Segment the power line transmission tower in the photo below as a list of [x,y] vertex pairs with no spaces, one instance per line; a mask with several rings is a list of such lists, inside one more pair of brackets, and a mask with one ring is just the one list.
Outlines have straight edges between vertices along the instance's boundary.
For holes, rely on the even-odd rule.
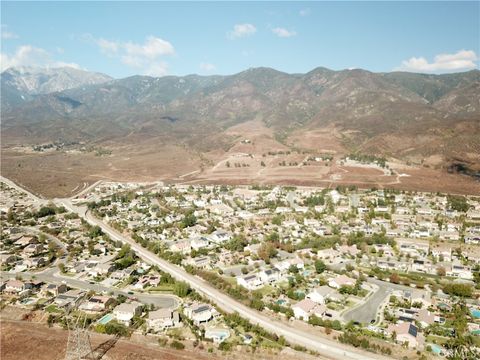
[[68,326],[68,319],[67,317],[68,333],[67,347],[66,351],[65,360],[93,360],[93,354],[90,339],[88,331],[88,328],[85,328],[85,319],[82,325],[79,324],[79,317],[75,322]]

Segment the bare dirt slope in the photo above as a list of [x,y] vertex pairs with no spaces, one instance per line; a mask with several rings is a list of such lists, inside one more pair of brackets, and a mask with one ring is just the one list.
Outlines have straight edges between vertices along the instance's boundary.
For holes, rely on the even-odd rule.
[[[49,328],[43,324],[23,321],[3,320],[0,322],[1,330],[1,348],[0,359],[5,360],[60,360],[64,358],[66,348],[68,332],[59,328]],[[286,360],[311,360],[315,358],[306,354],[285,352],[281,354],[257,353],[253,354],[242,351],[223,354],[217,350],[213,353],[208,353],[206,349],[202,350],[189,348],[180,351],[161,347],[154,340],[141,342],[138,339],[134,341],[124,340],[119,341],[101,358],[105,360],[185,360],[189,359],[204,360],[254,360],[273,360],[281,356]],[[108,341],[112,337],[91,332],[91,343],[94,350]]]
[[[24,148],[3,148],[1,156],[1,171],[2,175],[47,198],[72,196],[99,180],[150,182],[157,181],[212,184],[271,184],[333,187],[339,184],[362,187],[395,188],[407,190],[435,191],[470,194],[480,194],[480,182],[466,175],[448,174],[442,164],[445,160],[439,155],[418,158],[409,166],[403,161],[388,156],[395,163],[394,173],[388,175],[379,169],[345,166],[341,164],[341,159],[351,151],[345,147],[345,138],[354,138],[356,133],[342,130],[332,126],[306,132],[297,131],[285,138],[280,138],[260,120],[251,120],[228,128],[224,133],[231,143],[228,147],[211,146],[212,150],[202,152],[193,150],[188,144],[178,143],[174,145],[162,142],[158,139],[145,139],[127,137],[123,143],[109,142],[102,146],[105,154],[67,150],[44,152],[29,151]],[[308,160],[323,155],[333,156],[332,162]],[[394,139],[387,138],[389,144],[395,143]]]

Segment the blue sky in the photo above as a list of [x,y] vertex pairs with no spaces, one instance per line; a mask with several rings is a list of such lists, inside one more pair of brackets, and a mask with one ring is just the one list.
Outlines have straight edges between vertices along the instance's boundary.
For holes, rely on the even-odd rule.
[[1,60],[2,70],[10,66],[28,65],[47,66],[69,65],[106,73],[117,78],[136,74],[163,75],[168,74],[183,75],[192,73],[207,74],[232,74],[252,67],[265,66],[288,72],[306,72],[318,66],[334,69],[361,68],[377,72],[399,70],[440,73],[461,71],[478,68],[480,52],[480,13],[479,2],[175,2],[32,2],[1,2],[2,35]]

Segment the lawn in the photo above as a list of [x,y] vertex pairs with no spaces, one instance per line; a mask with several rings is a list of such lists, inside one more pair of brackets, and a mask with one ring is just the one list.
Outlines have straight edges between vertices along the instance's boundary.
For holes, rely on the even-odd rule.
[[282,346],[277,342],[275,342],[265,338],[262,338],[261,341],[261,346],[265,348],[278,349],[282,349]]
[[44,309],[49,313],[60,313],[62,312],[56,305],[52,304],[48,306]]
[[445,344],[448,340],[450,338],[434,335],[428,335],[426,339],[428,341],[426,342],[431,342],[436,344],[441,345]]
[[146,289],[150,292],[163,292],[161,293],[168,292],[173,292],[174,286],[175,285],[169,284],[162,284],[164,285],[159,285],[155,287],[151,287]]
[[276,294],[276,290],[273,286],[269,285],[266,285],[261,288],[257,290],[254,291],[263,295],[261,297],[269,295]]

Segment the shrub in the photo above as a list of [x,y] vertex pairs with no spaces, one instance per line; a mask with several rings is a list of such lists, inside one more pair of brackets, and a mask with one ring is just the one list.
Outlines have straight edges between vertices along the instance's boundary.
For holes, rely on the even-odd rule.
[[170,345],[170,347],[178,350],[183,350],[185,347],[186,346],[182,343],[176,340],[174,340]]

